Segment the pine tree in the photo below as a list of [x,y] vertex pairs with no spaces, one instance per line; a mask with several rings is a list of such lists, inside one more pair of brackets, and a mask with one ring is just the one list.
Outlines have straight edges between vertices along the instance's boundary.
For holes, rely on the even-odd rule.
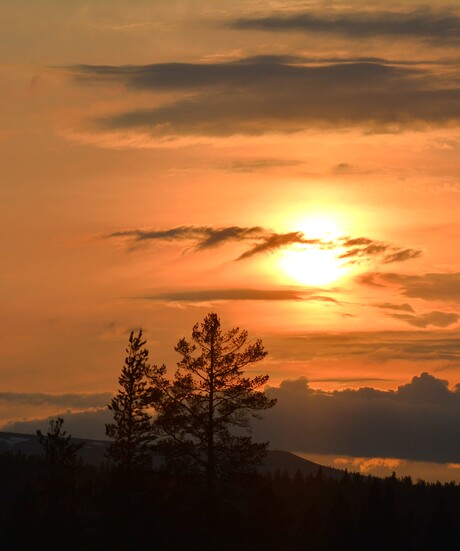
[[77,476],[80,470],[82,462],[77,452],[84,446],[84,442],[72,442],[72,437],[63,430],[63,418],[50,419],[50,427],[45,436],[39,429],[36,433],[44,452],[44,462],[46,467],[44,492],[45,506],[41,513],[45,515],[49,520],[56,519],[63,525],[65,519],[69,520],[75,504],[74,500],[76,488]]
[[131,331],[124,365],[118,381],[120,388],[107,407],[113,412],[114,422],[106,425],[106,435],[114,440],[108,448],[108,456],[118,467],[127,472],[131,472],[140,468],[147,468],[151,466],[152,452],[151,417],[148,412],[148,404],[146,399],[149,389],[147,378],[147,374],[151,368],[148,362],[149,351],[145,348],[146,341],[142,339],[142,329],[136,337]]
[[248,333],[237,328],[223,333],[219,317],[211,312],[200,325],[196,323],[192,332],[192,343],[182,338],[174,349],[182,356],[173,380],[157,379],[154,385],[160,390],[156,395],[157,401],[153,404],[157,411],[155,427],[159,435],[158,448],[172,465],[192,468],[204,474],[207,482],[208,497],[211,502],[216,479],[223,478],[232,473],[252,471],[263,459],[268,443],[253,443],[250,434],[250,418],[260,418],[259,412],[273,406],[276,401],[268,398],[260,388],[268,381],[268,375],[260,375],[250,378],[243,376],[243,368],[263,359],[267,354],[260,340],[247,344]]
[[44,451],[45,459],[50,471],[55,474],[62,472],[73,471],[78,467],[79,462],[78,451],[84,446],[84,442],[71,442],[71,435],[67,435],[66,431],[63,428],[64,419],[59,417],[55,420],[51,418],[50,423],[50,428],[45,436],[39,429],[35,432]]

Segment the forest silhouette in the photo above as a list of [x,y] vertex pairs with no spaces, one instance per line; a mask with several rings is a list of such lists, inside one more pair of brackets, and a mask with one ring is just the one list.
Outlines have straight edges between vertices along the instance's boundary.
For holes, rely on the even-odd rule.
[[383,478],[330,470],[319,468],[314,474],[290,473],[282,465],[272,470],[261,469],[269,442],[253,442],[250,433],[251,419],[259,419],[264,410],[276,405],[262,390],[268,379],[267,375],[246,376],[243,369],[263,359],[266,353],[261,341],[249,342],[247,332],[237,328],[223,332],[218,315],[211,313],[193,327],[191,341],[181,339],[175,349],[181,357],[176,372],[169,378],[165,366],[151,365],[142,332],[131,332],[117,392],[108,405],[114,420],[105,427],[110,441],[104,461],[97,465],[85,464],[80,457],[83,442],[74,440],[65,432],[63,418],[51,419],[48,433],[36,432],[43,453],[34,455],[9,452],[0,454],[0,524],[4,538],[11,540],[10,549],[29,549],[40,544],[48,549],[135,549],[141,546],[161,550],[190,549],[235,550],[439,550],[455,548],[460,516],[460,487],[454,483],[431,483],[393,476]]

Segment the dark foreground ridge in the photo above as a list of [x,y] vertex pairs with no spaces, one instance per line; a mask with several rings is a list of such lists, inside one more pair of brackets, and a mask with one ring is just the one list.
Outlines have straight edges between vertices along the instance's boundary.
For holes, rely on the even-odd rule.
[[24,550],[39,547],[53,550],[152,549],[163,551],[234,551],[365,551],[403,550],[408,551],[449,551],[457,548],[460,525],[460,486],[454,483],[444,484],[413,483],[409,476],[398,480],[395,475],[385,478],[359,475],[320,466],[284,451],[269,451],[258,473],[246,473],[219,480],[211,508],[207,499],[206,482],[202,473],[148,469],[126,472],[103,461],[107,441],[84,440],[85,445],[79,452],[82,461],[75,464],[55,462],[52,469],[43,454],[37,436],[14,433],[0,433],[0,528],[4,541],[10,541],[8,549]]
[[[289,452],[269,449],[259,470],[262,474],[273,473],[279,471],[293,477],[299,472],[304,476],[316,476],[321,469],[323,476],[339,479],[344,475],[344,471],[320,465],[311,461],[303,459]],[[36,435],[7,432],[0,432],[0,453],[19,453],[28,456],[36,455],[40,457],[43,453],[43,449]],[[98,440],[73,438],[72,442],[85,444],[77,453],[85,464],[99,467],[105,459],[105,454],[110,442],[106,440]]]

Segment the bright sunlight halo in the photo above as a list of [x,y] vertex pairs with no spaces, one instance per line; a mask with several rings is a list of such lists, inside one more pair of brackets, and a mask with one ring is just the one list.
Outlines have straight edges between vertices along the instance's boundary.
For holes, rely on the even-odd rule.
[[344,259],[339,258],[343,250],[339,245],[326,248],[328,243],[332,244],[341,235],[341,231],[333,219],[318,216],[302,220],[299,228],[304,234],[306,239],[317,239],[322,241],[324,245],[318,244],[298,244],[280,253],[279,264],[280,269],[291,279],[299,283],[310,286],[321,286],[330,284],[346,274],[349,267]]

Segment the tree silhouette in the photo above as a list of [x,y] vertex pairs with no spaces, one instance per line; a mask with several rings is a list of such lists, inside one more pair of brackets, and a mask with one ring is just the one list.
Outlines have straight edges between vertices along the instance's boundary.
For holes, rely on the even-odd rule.
[[84,446],[84,442],[72,442],[71,437],[63,429],[63,418],[50,419],[50,427],[45,436],[39,429],[35,432],[44,451],[44,457],[46,470],[44,491],[43,496],[45,500],[44,507],[40,512],[48,521],[58,522],[63,528],[73,514],[75,503],[76,481],[82,462],[78,455],[78,451]]
[[206,475],[208,503],[212,503],[216,479],[222,479],[232,473],[252,471],[262,460],[268,443],[253,443],[250,434],[250,417],[260,418],[259,412],[273,406],[276,401],[268,398],[260,388],[268,381],[268,375],[258,375],[252,379],[243,375],[244,368],[263,359],[267,354],[260,339],[253,343],[247,343],[248,333],[235,328],[227,332],[222,332],[220,318],[214,313],[209,313],[201,324],[193,327],[191,343],[182,338],[174,349],[182,356],[173,380],[169,382],[157,378],[152,385],[161,390],[154,405],[157,411],[155,427],[159,434],[158,447],[172,466],[178,466],[182,469],[191,468]]
[[148,390],[147,373],[151,369],[148,360],[149,353],[145,346],[146,341],[142,339],[142,329],[136,337],[132,331],[129,338],[129,345],[126,350],[127,356],[118,381],[120,388],[107,407],[113,412],[114,422],[106,425],[106,435],[114,440],[110,445],[107,452],[108,456],[118,467],[127,472],[131,472],[140,468],[146,468],[151,466],[152,448],[151,417],[148,412],[148,405],[146,398]]
[[62,430],[64,419],[59,417],[55,420],[51,418],[50,423],[50,428],[45,437],[39,429],[35,432],[44,451],[45,459],[51,473],[56,476],[60,473],[64,473],[75,470],[79,463],[78,451],[84,446],[84,442],[80,442],[76,443],[71,441],[71,435],[67,435],[66,431]]

